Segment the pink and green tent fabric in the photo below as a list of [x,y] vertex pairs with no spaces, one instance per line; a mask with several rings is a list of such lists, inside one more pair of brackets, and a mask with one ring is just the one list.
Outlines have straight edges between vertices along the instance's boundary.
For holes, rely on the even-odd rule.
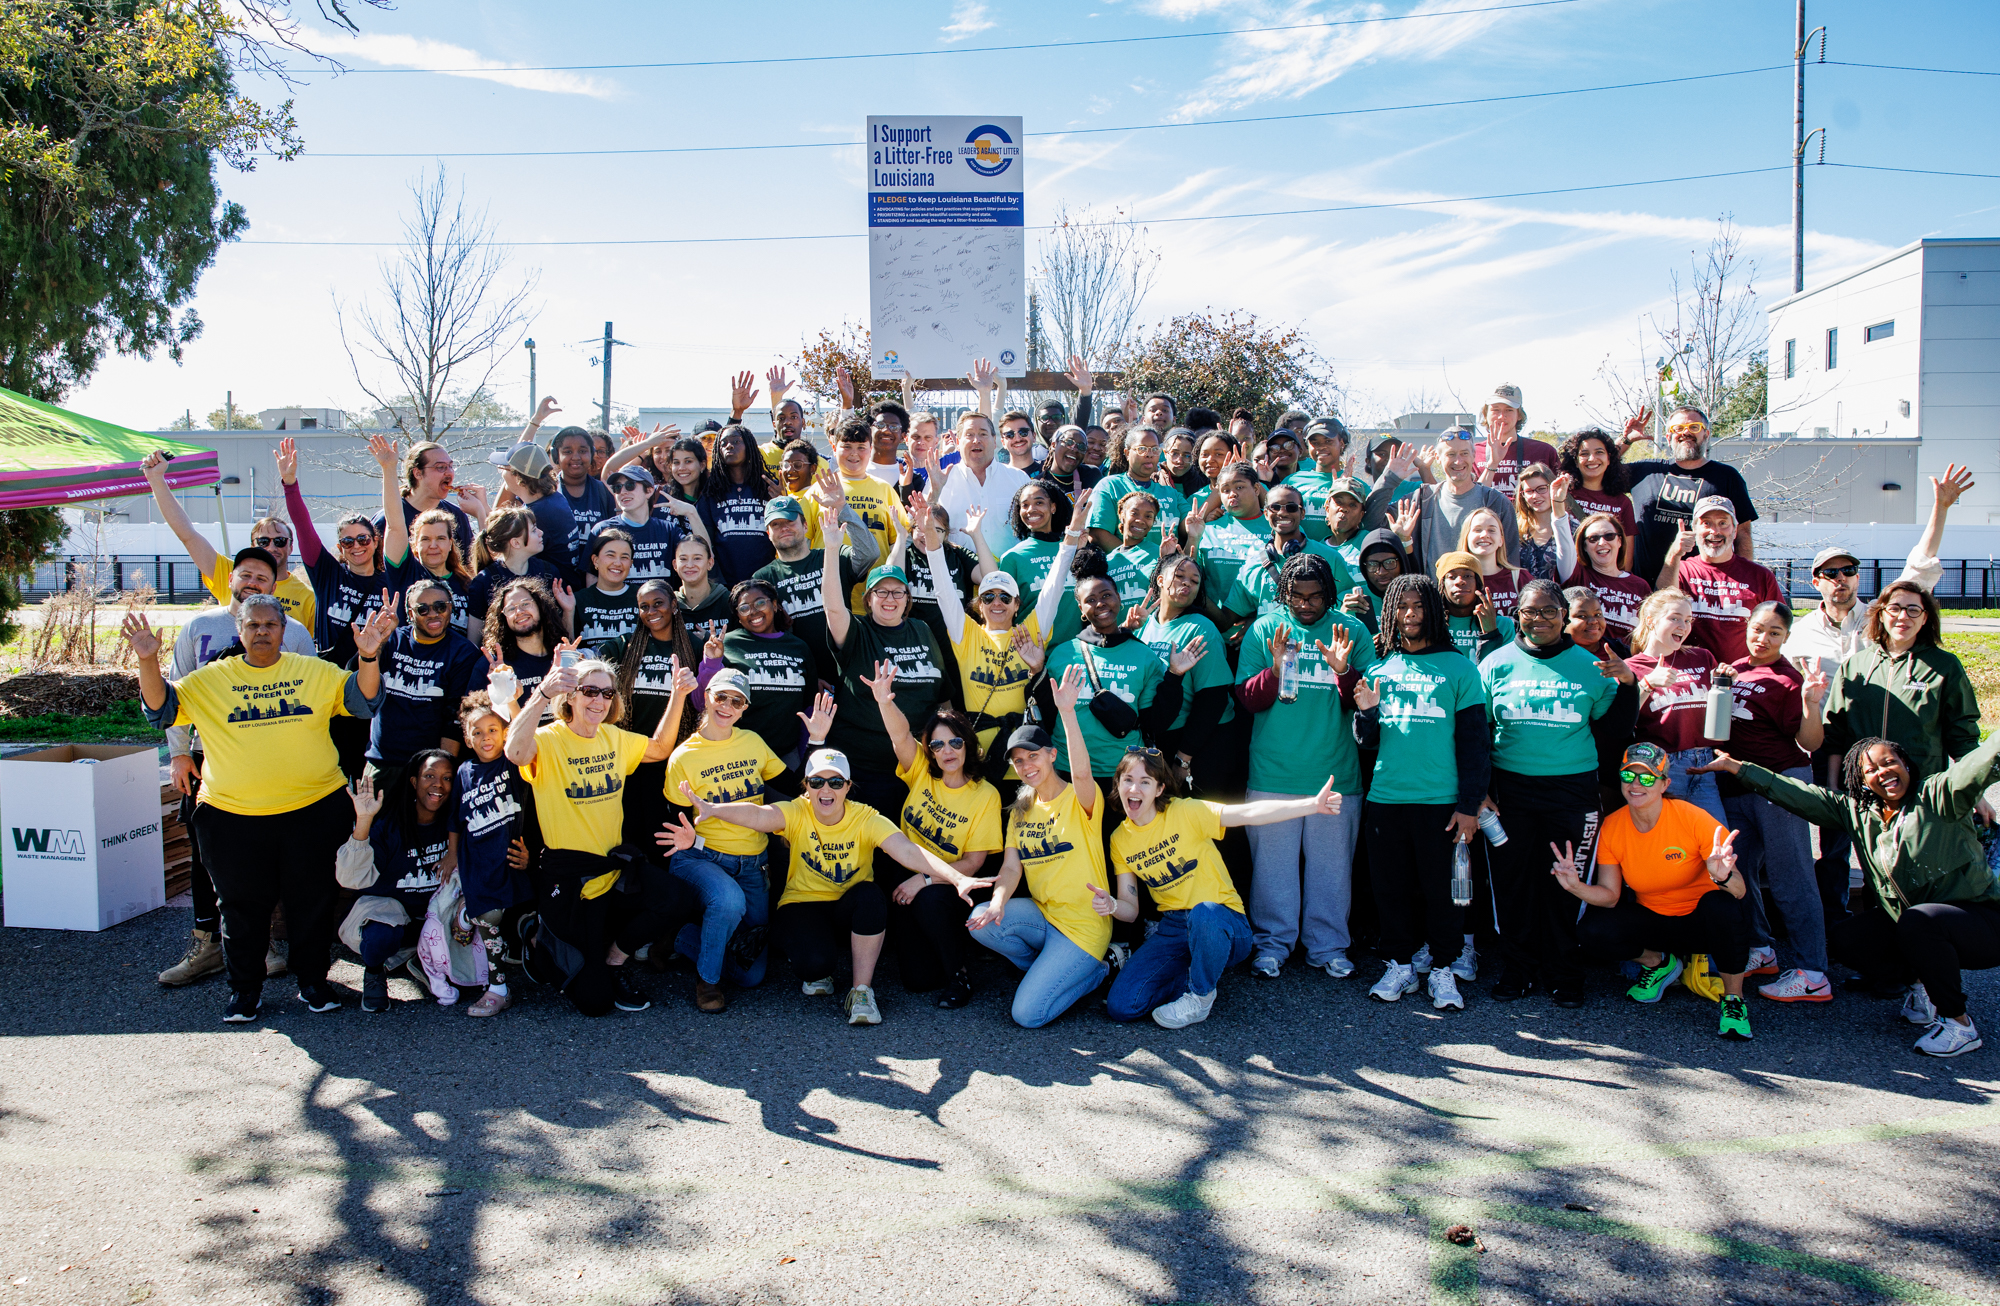
[[150,492],[139,464],[147,453],[158,448],[171,456],[166,478],[171,488],[182,489],[215,484],[220,476],[217,452],[70,412],[0,387],[0,510],[60,505]]

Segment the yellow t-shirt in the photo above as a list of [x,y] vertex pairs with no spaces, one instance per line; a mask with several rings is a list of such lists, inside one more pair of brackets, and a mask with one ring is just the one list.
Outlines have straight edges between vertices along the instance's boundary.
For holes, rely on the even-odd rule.
[[1112,863],[1118,874],[1133,874],[1146,885],[1161,911],[1182,911],[1207,902],[1219,903],[1241,913],[1245,908],[1222,862],[1214,841],[1224,836],[1219,804],[1182,798],[1175,801],[1143,827],[1126,819],[1113,833],[1110,844]]
[[765,468],[775,476],[782,463],[784,451],[784,446],[774,435],[773,440],[759,447]]
[[791,850],[786,882],[778,907],[795,903],[837,900],[852,884],[872,879],[873,855],[879,845],[899,832],[894,824],[870,806],[848,801],[841,822],[831,826],[821,824],[812,813],[810,799],[789,799],[773,806],[785,816],[784,836]]
[[200,801],[232,814],[258,816],[281,814],[304,807],[345,786],[338,755],[328,731],[331,717],[348,715],[343,700],[348,672],[323,660],[294,653],[282,653],[271,667],[258,669],[238,655],[212,662],[177,681],[178,711],[174,724],[198,729],[205,753]]
[[[764,782],[782,774],[785,768],[758,734],[734,727],[727,740],[713,741],[695,733],[671,753],[663,788],[670,803],[685,807],[689,803],[680,786],[686,781],[703,800],[716,803],[748,802],[762,804]],[[710,849],[728,855],[751,855],[764,852],[769,840],[764,833],[715,818],[705,818],[695,822],[695,830]]]
[[[1012,632],[993,633],[967,615],[960,637],[952,646],[960,672],[963,708],[974,717],[996,718],[1025,711],[1027,686],[1035,673],[1013,648]],[[1046,644],[1037,618],[1031,614],[1016,629],[1025,630],[1038,647]],[[998,726],[981,730],[980,741],[983,749],[991,747]]]
[[[298,621],[309,631],[315,630],[316,600],[312,586],[296,572],[289,572],[278,579],[274,593],[286,610],[287,615]],[[218,554],[215,566],[211,573],[203,578],[205,585],[218,602],[228,604],[231,600],[228,582],[233,566],[231,558]]]
[[910,788],[901,811],[901,830],[918,846],[947,862],[954,862],[971,853],[999,851],[1003,846],[1000,795],[993,785],[977,779],[953,790],[942,779],[931,776],[926,753],[922,748],[909,764],[898,769],[898,775]]
[[1036,799],[1026,811],[1014,811],[1009,818],[1009,844],[1018,851],[1030,893],[1046,920],[1092,957],[1102,958],[1112,936],[1111,918],[1098,915],[1092,906],[1091,884],[1110,890],[1105,874],[1101,825],[1106,795],[1100,792],[1095,811],[1085,814],[1072,787],[1066,786],[1052,802]]
[[[602,724],[590,739],[579,736],[561,719],[536,730],[536,758],[519,770],[534,792],[539,823],[546,847],[605,855],[620,842],[624,816],[622,798],[625,778],[641,764],[649,741],[647,736]],[[588,882],[582,891],[585,898],[599,897],[616,882],[619,872],[611,871]]]
[[[851,479],[841,472],[840,479],[847,502],[877,541],[883,560],[888,558],[896,537],[896,522],[901,521],[907,528],[908,518],[893,486],[865,474]],[[865,614],[863,581],[850,592],[850,608],[856,615]],[[819,547],[824,548],[823,536]]]

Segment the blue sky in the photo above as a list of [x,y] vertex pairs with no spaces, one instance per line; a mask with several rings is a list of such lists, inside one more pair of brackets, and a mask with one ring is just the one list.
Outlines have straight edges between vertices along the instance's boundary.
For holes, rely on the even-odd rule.
[[[1419,397],[1472,403],[1502,379],[1523,385],[1534,425],[1571,426],[1601,399],[1600,363],[1633,358],[1636,326],[1726,212],[1741,226],[1767,301],[1789,292],[1789,172],[1588,193],[1253,219],[1174,219],[1567,188],[1790,164],[1790,0],[1584,0],[1305,30],[1061,48],[1048,45],[1482,9],[1492,1],[1141,0],[1091,5],[962,0],[830,5],[407,3],[393,11],[361,9],[362,37],[321,36],[352,72],[312,76],[294,93],[307,155],[223,179],[252,221],[244,243],[223,249],[195,301],[207,327],[182,364],[114,359],[70,402],[96,415],[146,428],[219,406],[365,405],[336,331],[333,302],[369,299],[385,249],[256,243],[395,241],[409,181],[439,156],[508,240],[526,242],[861,234],[865,173],[858,141],[869,113],[1021,114],[1031,227],[1062,209],[1135,213],[1164,257],[1144,317],[1231,307],[1305,329],[1350,388],[1350,420],[1401,412]],[[535,272],[541,387],[581,421],[601,386],[585,340],[617,322],[616,402],[642,407],[722,403],[730,371],[782,361],[822,327],[866,318],[866,239],[633,246],[527,246],[511,251],[517,273]],[[1830,129],[1829,162],[2000,173],[1979,131],[2000,110],[2000,79],[1827,66],[1808,71],[1808,125]],[[2000,228],[2000,181],[1825,168],[1808,170],[1808,285],[1922,236],[1988,236]],[[1807,24],[1829,26],[1829,60],[2000,70],[2000,5],[1812,2]],[[1642,89],[1288,122],[1081,134],[1081,130],[1467,99],[1777,66],[1784,70]],[[660,70],[522,72],[520,67],[964,49],[1030,44],[1024,51]],[[460,158],[457,153],[784,144],[820,147],[624,157]],[[495,373],[501,394],[526,407],[525,354]],[[477,77],[390,70],[485,67]]]

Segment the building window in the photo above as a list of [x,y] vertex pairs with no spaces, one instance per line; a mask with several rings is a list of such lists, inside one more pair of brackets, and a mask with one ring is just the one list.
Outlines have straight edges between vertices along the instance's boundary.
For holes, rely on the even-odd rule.
[[317,429],[318,424],[317,419],[309,418],[303,418],[300,422],[300,430]]
[[1831,328],[1826,331],[1825,340],[1825,366],[1827,370],[1835,370],[1838,365],[1838,328]]
[[1793,379],[1796,375],[1796,365],[1797,343],[1796,339],[1789,339],[1785,342],[1784,351],[1784,379]]
[[1893,337],[1895,332],[1895,322],[1891,320],[1866,327],[1864,333],[1864,342],[1869,343]]

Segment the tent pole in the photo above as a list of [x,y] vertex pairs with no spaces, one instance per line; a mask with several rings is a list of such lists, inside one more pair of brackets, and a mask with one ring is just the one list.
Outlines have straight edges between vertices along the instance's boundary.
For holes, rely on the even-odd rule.
[[222,550],[223,556],[230,556],[232,551],[229,544],[226,519],[221,485],[219,482],[213,487],[217,506],[218,520],[221,536]]

